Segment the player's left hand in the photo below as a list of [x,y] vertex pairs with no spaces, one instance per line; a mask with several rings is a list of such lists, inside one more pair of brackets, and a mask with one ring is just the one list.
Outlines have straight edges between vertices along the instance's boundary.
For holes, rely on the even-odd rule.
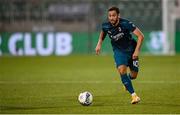
[[137,51],[135,51],[132,56],[132,59],[137,59],[139,54],[139,52]]

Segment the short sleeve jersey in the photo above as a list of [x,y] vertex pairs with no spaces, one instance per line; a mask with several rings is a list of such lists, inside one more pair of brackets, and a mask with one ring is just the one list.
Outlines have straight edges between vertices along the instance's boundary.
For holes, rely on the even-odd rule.
[[108,35],[111,40],[111,42],[113,49],[114,50],[118,48],[119,49],[122,51],[133,51],[135,48],[136,41],[132,38],[132,33],[136,28],[136,26],[131,22],[125,19],[122,18],[121,17],[117,26],[113,26],[110,22],[106,22],[102,24],[102,31],[106,34],[104,35],[108,34]]

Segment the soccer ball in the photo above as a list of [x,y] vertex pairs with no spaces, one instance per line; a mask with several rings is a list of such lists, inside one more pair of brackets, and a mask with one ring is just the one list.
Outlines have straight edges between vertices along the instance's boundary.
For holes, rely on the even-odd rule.
[[78,97],[78,101],[81,102],[79,103],[85,106],[89,106],[91,103],[92,105],[93,97],[91,93],[87,91],[80,93]]

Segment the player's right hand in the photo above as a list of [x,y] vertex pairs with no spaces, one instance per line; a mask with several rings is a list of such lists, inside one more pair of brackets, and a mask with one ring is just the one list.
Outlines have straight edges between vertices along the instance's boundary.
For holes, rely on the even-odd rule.
[[101,46],[97,45],[95,49],[96,53],[96,55],[99,55],[100,53]]

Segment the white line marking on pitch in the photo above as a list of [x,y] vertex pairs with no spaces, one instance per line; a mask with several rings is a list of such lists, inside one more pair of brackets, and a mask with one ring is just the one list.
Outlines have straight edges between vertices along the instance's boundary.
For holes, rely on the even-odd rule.
[[[110,82],[106,81],[0,81],[0,85],[7,84],[85,84],[83,83],[97,84],[110,83],[108,84],[117,83],[121,83],[121,81],[108,81]],[[136,83],[149,84],[165,84],[163,83],[171,84],[175,84],[180,83],[180,81],[136,81]]]

